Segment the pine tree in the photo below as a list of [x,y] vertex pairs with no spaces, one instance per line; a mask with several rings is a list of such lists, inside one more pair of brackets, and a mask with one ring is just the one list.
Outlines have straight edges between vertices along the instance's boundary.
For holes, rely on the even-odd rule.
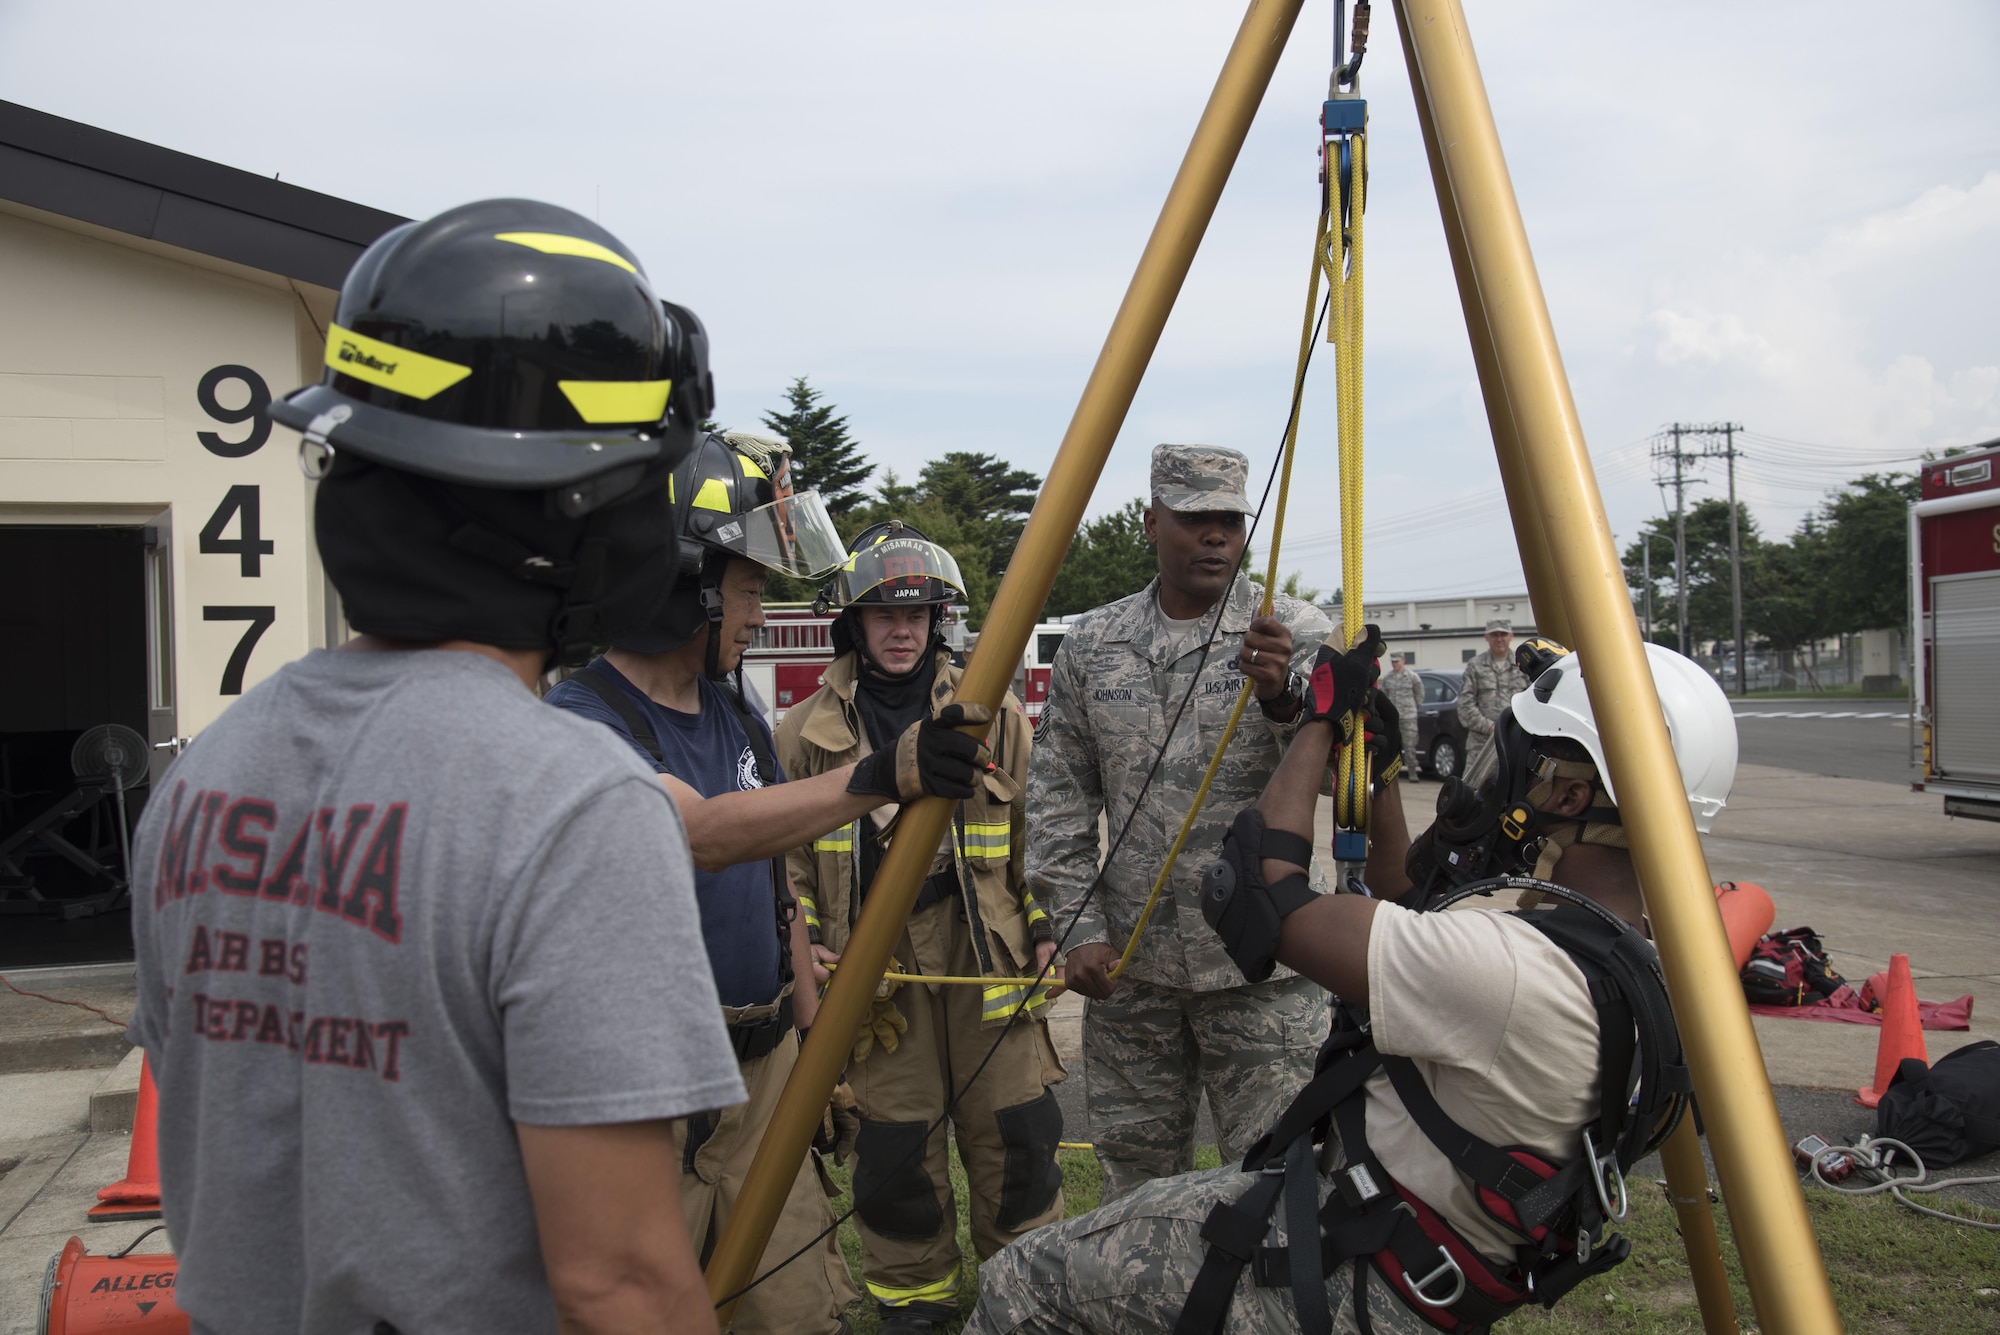
[[817,489],[830,514],[838,518],[866,498],[863,485],[875,471],[848,430],[848,418],[836,415],[835,406],[821,402],[821,394],[801,375],[785,392],[791,411],[765,413],[763,423],[791,444],[793,481],[799,489]]

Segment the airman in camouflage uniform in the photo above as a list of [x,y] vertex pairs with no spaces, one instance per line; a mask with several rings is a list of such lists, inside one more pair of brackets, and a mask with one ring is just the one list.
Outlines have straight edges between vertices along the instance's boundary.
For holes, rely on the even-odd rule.
[[1497,618],[1487,621],[1485,636],[1490,652],[1476,656],[1465,664],[1461,689],[1456,704],[1458,718],[1467,730],[1466,763],[1461,773],[1469,782],[1481,773],[1492,744],[1495,721],[1527,683],[1508,651],[1512,636],[1511,620]]
[[1391,654],[1392,670],[1383,676],[1379,684],[1381,690],[1398,711],[1405,777],[1414,780],[1421,772],[1418,749],[1419,733],[1419,710],[1423,695],[1423,679],[1409,665],[1404,654]]
[[[1058,938],[1068,929],[1069,984],[1090,998],[1083,1037],[1088,1128],[1105,1173],[1104,1201],[1114,1200],[1148,1180],[1191,1169],[1197,1107],[1206,1090],[1225,1160],[1237,1158],[1307,1081],[1328,1021],[1325,991],[1284,969],[1262,984],[1249,985],[1201,917],[1198,881],[1235,812],[1256,799],[1294,729],[1297,684],[1333,625],[1310,603],[1279,595],[1271,619],[1257,619],[1261,589],[1237,571],[1243,546],[1247,460],[1237,452],[1200,446],[1162,446],[1155,450],[1148,532],[1160,548],[1161,576],[1140,593],[1089,613],[1069,632],[1055,662],[1028,776],[1026,879],[1036,899],[1056,911]],[[1268,702],[1248,707],[1129,968],[1112,982],[1104,970],[1128,940],[1248,675]],[[1101,812],[1112,841],[1099,882]]]
[[[1172,1332],[1209,1247],[1200,1230],[1218,1201],[1239,1199],[1254,1180],[1232,1165],[1145,1184],[1116,1203],[1040,1230],[986,1262],[980,1270],[980,1304],[964,1328],[965,1335],[1072,1335],[1086,1331]],[[1301,1329],[1290,1287],[1239,1283],[1229,1309],[1224,1335],[1279,1335]],[[1434,1330],[1379,1281],[1366,1284],[1367,1316],[1376,1335],[1429,1335]],[[1342,1264],[1326,1277],[1334,1335],[1358,1335],[1352,1296],[1354,1266]],[[1271,1246],[1289,1242],[1284,1209],[1277,1210]],[[1339,1178],[1325,1173],[1319,1181],[1322,1204]]]

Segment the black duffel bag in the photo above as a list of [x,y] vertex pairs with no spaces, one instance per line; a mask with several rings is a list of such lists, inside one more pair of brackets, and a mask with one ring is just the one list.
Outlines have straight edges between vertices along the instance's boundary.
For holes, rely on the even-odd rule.
[[2000,1148],[2000,1044],[1987,1039],[1956,1049],[1929,1066],[1915,1057],[1903,1060],[1878,1105],[1877,1136],[1899,1140],[1917,1152],[1927,1168],[1944,1167]]

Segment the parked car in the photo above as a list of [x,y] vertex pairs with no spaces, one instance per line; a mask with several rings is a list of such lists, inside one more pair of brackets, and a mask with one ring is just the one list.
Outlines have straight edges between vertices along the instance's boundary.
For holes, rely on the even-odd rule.
[[1418,749],[1425,773],[1440,780],[1457,776],[1466,758],[1466,729],[1458,718],[1455,704],[1462,682],[1462,673],[1419,668],[1418,673],[1423,681],[1423,695],[1418,718]]

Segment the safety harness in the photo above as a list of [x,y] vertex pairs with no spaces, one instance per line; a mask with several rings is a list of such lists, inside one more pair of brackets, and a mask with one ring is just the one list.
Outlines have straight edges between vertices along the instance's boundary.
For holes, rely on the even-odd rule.
[[[772,858],[770,864],[780,963],[780,984],[776,1012],[763,1020],[731,1025],[728,1032],[738,1061],[745,1062],[769,1054],[795,1025],[790,986],[795,979],[792,965],[790,927],[798,908],[789,891],[784,858]],[[665,753],[654,727],[602,665],[602,659],[594,660],[570,678],[589,690],[617,714],[627,732],[658,765],[665,765]],[[752,716],[740,688],[725,691],[737,709],[742,728],[752,752],[760,782],[767,786],[776,781],[777,770],[774,756],[757,721]]]
[[[1687,1105],[1691,1085],[1655,950],[1638,932],[1596,903],[1562,886],[1512,875],[1468,886],[1431,906],[1439,910],[1468,896],[1510,889],[1538,891],[1560,905],[1515,912],[1570,956],[1589,986],[1599,1030],[1598,1114],[1579,1130],[1581,1153],[1563,1163],[1521,1146],[1495,1146],[1461,1127],[1442,1109],[1413,1062],[1375,1048],[1364,1009],[1336,1001],[1334,1026],[1311,1081],[1243,1160],[1242,1170],[1259,1176],[1237,1200],[1216,1204],[1201,1228],[1209,1249],[1175,1328],[1175,1335],[1219,1335],[1245,1268],[1259,1286],[1289,1286],[1304,1335],[1329,1335],[1333,1327],[1325,1277],[1351,1262],[1354,1318],[1361,1335],[1370,1335],[1368,1276],[1378,1275],[1405,1305],[1443,1332],[1478,1332],[1530,1301],[1550,1306],[1585,1278],[1617,1266],[1630,1252],[1629,1242],[1606,1229],[1628,1213],[1624,1171],[1672,1133]],[[1364,1085],[1377,1071],[1384,1073],[1421,1131],[1470,1183],[1484,1212],[1522,1238],[1509,1265],[1494,1265],[1383,1167],[1366,1140]],[[1330,1174],[1335,1189],[1321,1207],[1317,1145],[1335,1134],[1342,1163]],[[1286,1246],[1264,1245],[1281,1198],[1284,1203]]]

